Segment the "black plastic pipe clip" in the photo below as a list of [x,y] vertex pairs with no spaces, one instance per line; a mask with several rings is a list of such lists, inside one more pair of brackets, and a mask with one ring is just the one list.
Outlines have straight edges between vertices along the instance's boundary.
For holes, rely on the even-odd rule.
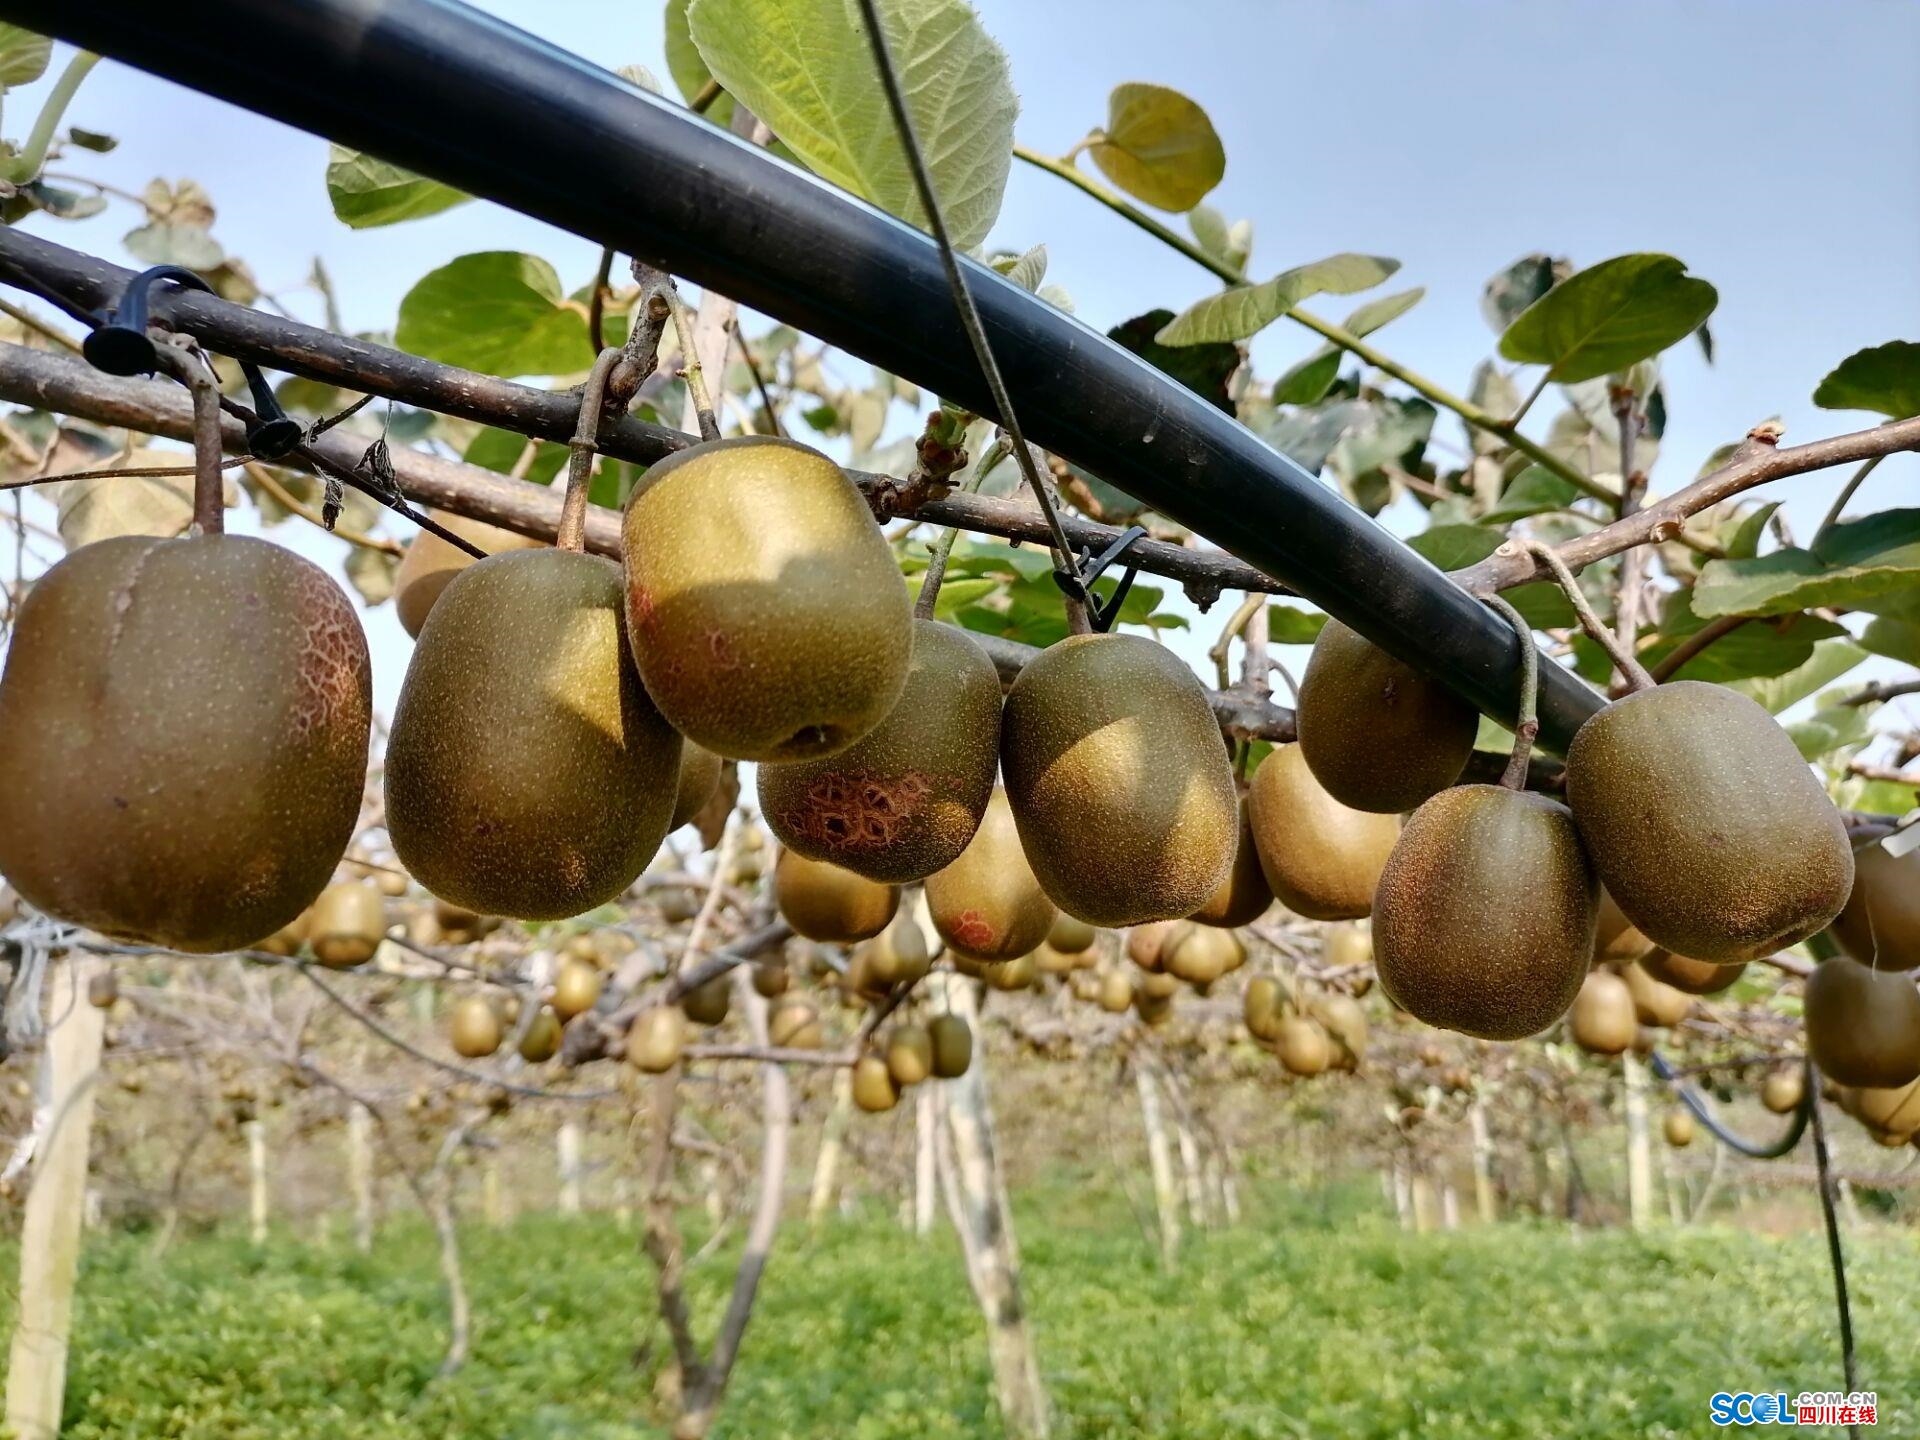
[[1086,607],[1090,624],[1096,633],[1108,633],[1116,621],[1137,574],[1137,567],[1129,565],[1111,597],[1103,604],[1094,595],[1093,586],[1101,576],[1134,542],[1147,536],[1148,532],[1141,526],[1133,524],[1096,556],[1090,547],[1079,553],[1073,571],[1057,570],[1053,574],[1057,585],[1071,599],[1078,600]]

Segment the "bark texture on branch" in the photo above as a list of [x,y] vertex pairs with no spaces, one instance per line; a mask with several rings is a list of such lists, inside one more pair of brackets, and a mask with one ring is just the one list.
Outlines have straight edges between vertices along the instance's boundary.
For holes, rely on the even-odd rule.
[[[151,298],[154,322],[195,338],[211,351],[355,391],[562,444],[571,440],[580,408],[576,394],[548,391],[445,365],[199,293],[157,286]],[[0,226],[0,261],[97,310],[114,302],[134,272],[13,228]],[[1142,539],[1127,551],[1127,560],[1147,572],[1179,580],[1203,608],[1224,589],[1292,593],[1283,585],[1228,554]],[[1021,500],[955,494],[911,509],[902,518],[1045,544],[1049,532],[1040,514]],[[627,417],[609,415],[596,442],[601,453],[646,465],[698,442],[698,436]],[[1101,551],[1123,532],[1115,527],[1062,515],[1067,535],[1077,544]],[[849,475],[869,497],[897,495],[900,483],[892,477],[849,470]]]

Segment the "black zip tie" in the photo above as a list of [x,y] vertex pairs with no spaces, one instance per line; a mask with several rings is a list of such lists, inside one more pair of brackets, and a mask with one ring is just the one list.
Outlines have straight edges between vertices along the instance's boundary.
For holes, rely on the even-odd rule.
[[1053,573],[1055,581],[1064,594],[1085,606],[1092,629],[1097,633],[1108,633],[1116,621],[1137,575],[1137,566],[1129,563],[1111,598],[1103,604],[1094,596],[1093,586],[1101,576],[1134,542],[1147,536],[1146,528],[1136,524],[1129,527],[1096,556],[1090,546],[1076,553],[1073,570],[1068,571],[1056,569]]

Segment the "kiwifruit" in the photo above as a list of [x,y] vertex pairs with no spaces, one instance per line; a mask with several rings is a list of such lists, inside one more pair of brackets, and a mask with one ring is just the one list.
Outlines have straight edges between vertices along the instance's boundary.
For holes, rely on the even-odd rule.
[[[418,639],[428,614],[451,579],[475,563],[475,558],[424,528],[409,542],[393,577],[393,597],[398,619],[409,636]],[[544,543],[499,527],[432,508],[427,513],[449,531],[470,542],[486,554],[539,547]]]
[[1744,963],[1722,965],[1675,955],[1663,948],[1655,947],[1637,961],[1638,967],[1657,980],[1689,995],[1704,996],[1721,993],[1741,978],[1746,968]]
[[658,906],[662,919],[671,924],[681,924],[692,920],[700,908],[699,901],[694,892],[685,886],[673,885],[659,891]]
[[1247,983],[1243,996],[1243,1020],[1249,1032],[1257,1039],[1268,1041],[1276,1040],[1283,1015],[1284,993],[1278,981],[1270,976],[1257,976]]
[[559,968],[554,980],[551,1004],[556,1014],[564,1022],[593,1009],[598,1002],[603,988],[603,977],[596,964],[577,958],[568,958]]
[[1844,956],[1835,956],[1820,963],[1805,984],[1804,1021],[1808,1051],[1818,1069],[1842,1085],[1887,1088],[1903,1086],[1920,1077],[1920,997],[1911,974],[1904,971],[1876,971]]
[[1354,923],[1341,923],[1328,926],[1322,933],[1322,959],[1328,966],[1343,969],[1371,965],[1373,961],[1373,948],[1370,933],[1361,925]]
[[372,872],[371,878],[381,893],[389,898],[400,898],[407,895],[411,887],[411,877],[401,870],[391,867],[382,867]]
[[1691,1144],[1696,1130],[1695,1118],[1691,1111],[1683,1107],[1675,1107],[1667,1112],[1663,1122],[1663,1133],[1668,1144],[1674,1148],[1684,1148]]
[[760,808],[778,839],[798,853],[843,866],[870,879],[898,884],[920,879],[953,862],[971,839],[992,793],[998,761],[1001,697],[999,674],[978,643],[958,629],[929,620],[915,620],[911,666],[901,698],[879,725],[844,751],[828,757],[758,768]]
[[1891,1088],[1857,1087],[1851,1090],[1848,1097],[1848,1110],[1871,1130],[1908,1139],[1920,1130],[1920,1079],[1905,1085]]
[[1012,992],[1032,987],[1036,983],[1038,971],[1033,952],[1001,962],[987,964],[985,977],[989,985],[998,990]]
[[626,1061],[644,1073],[659,1074],[671,1070],[679,1061],[685,1044],[686,1024],[682,1011],[677,1006],[663,1005],[645,1010],[636,1017],[629,1030],[625,1052]]
[[1841,911],[1853,883],[1854,862],[1841,816],[1784,729],[1755,701],[1722,685],[1677,680],[1618,700],[1582,724],[1567,752],[1568,801],[1595,868],[1628,919],[1655,943],[1681,955],[1725,964],[1764,958],[1821,930]]
[[1239,829],[1232,865],[1227,874],[1202,906],[1187,918],[1200,924],[1232,929],[1248,924],[1263,915],[1273,902],[1274,896],[1262,867],[1252,832],[1247,799],[1243,795],[1239,802]]
[[792,978],[788,965],[783,961],[758,961],[753,964],[750,979],[755,992],[764,998],[773,999],[784,995],[790,987]]
[[1058,951],[1048,942],[1043,942],[1031,953],[1036,967],[1041,974],[1060,976],[1069,975],[1076,970],[1075,956]]
[[1880,843],[1871,843],[1855,853],[1855,877],[1847,903],[1832,924],[1831,934],[1850,957],[1881,970],[1910,970],[1920,965],[1920,848],[1895,858]]
[[0,870],[22,898],[49,915],[121,939],[203,954],[242,948],[292,923],[326,885],[353,835],[364,788],[371,715],[371,675],[364,633],[339,584],[295,553],[253,537],[207,534],[172,540],[128,536],[97,541],[70,554],[35,582],[17,610],[0,687]]
[[683,993],[679,1003],[688,1020],[705,1027],[717,1026],[725,1020],[729,1012],[732,985],[730,973],[723,973]]
[[884,1060],[892,1078],[898,1087],[905,1088],[923,1082],[932,1073],[933,1053],[931,1036],[926,1028],[911,1023],[895,1026],[889,1036]]
[[[270,954],[289,957],[298,954],[307,939],[311,911],[310,907],[291,922],[267,937],[255,942],[248,948]],[[437,935],[432,939],[420,942],[430,944],[437,943]]]
[[450,1017],[450,1040],[456,1053],[467,1058],[479,1058],[494,1054],[504,1038],[501,1014],[492,1001],[483,995],[470,995],[456,1002]]
[[1248,812],[1261,865],[1274,894],[1289,909],[1314,920],[1362,919],[1371,913],[1377,882],[1400,833],[1399,817],[1365,812],[1342,805],[1328,793],[1310,771],[1297,743],[1275,747],[1256,768],[1248,793]]
[[1153,972],[1162,969],[1162,953],[1165,941],[1180,922],[1175,920],[1166,920],[1133,927],[1127,937],[1127,953],[1130,959],[1143,970]]
[[718,792],[723,776],[723,761],[721,757],[689,741],[683,741],[673,808],[668,827],[670,833],[691,822]]
[[1117,1014],[1126,1011],[1133,1003],[1134,987],[1132,979],[1124,971],[1114,970],[1101,975],[1098,1002],[1102,1010]]
[[1655,948],[1652,942],[1630,923],[1608,891],[1602,885],[1596,921],[1594,963],[1636,961]]
[[482,913],[436,897],[431,913],[445,942],[456,944],[466,943],[483,937],[499,927],[499,917]]
[[900,984],[916,982],[929,972],[931,957],[924,932],[911,914],[897,915],[893,921],[867,944],[865,951],[868,972],[875,985],[888,988]]
[[1593,970],[1585,978],[1573,1003],[1569,1017],[1569,1033],[1576,1044],[1590,1053],[1609,1056],[1621,1054],[1633,1046],[1638,1027],[1634,998],[1626,982],[1609,970]]
[[1426,1023],[1485,1039],[1511,1040],[1537,1034],[1567,1011],[1590,967],[1598,889],[1566,806],[1536,794],[1492,785],[1468,785],[1441,792],[1413,813],[1380,876],[1371,928],[1380,985],[1400,1006]]
[[1328,991],[1315,996],[1309,1003],[1310,1013],[1328,1035],[1352,1060],[1357,1061],[1365,1052],[1369,1034],[1364,1008],[1351,996],[1341,991]]
[[1022,845],[1044,892],[1063,910],[1093,925],[1115,926],[1184,917],[1204,905],[1231,869],[1238,823],[1231,763],[1204,689],[1190,668],[1169,650],[1139,635],[1070,635],[1027,663],[1008,693],[1001,735],[1001,765]]
[[[1133,1006],[1138,1019],[1148,1026],[1157,1028],[1170,1022],[1173,1015],[1173,997],[1171,992],[1164,994],[1154,993],[1145,985],[1136,987],[1133,998]],[[1149,978],[1172,980],[1166,976],[1156,976]]]
[[905,686],[914,639],[911,607],[891,549],[859,491],[831,459],[803,445],[770,436],[745,436],[699,444],[653,464],[628,502],[623,528],[627,618],[634,654],[648,691],[678,731],[718,755],[740,760],[791,762],[837,754],[877,727],[893,709]]
[[1067,977],[1066,982],[1069,992],[1079,1001],[1090,1004],[1097,1004],[1101,993],[1101,977],[1092,970],[1076,968]]
[[1235,932],[1182,920],[1163,942],[1161,961],[1166,972],[1191,984],[1202,985],[1213,983],[1244,960],[1244,948]]
[[1444,685],[1391,656],[1330,616],[1315,642],[1299,687],[1296,716],[1300,748],[1317,781],[1338,802],[1359,811],[1396,814],[1410,811],[1459,779],[1473,750],[1479,719],[1476,710]]
[[664,840],[678,777],[681,743],[641,687],[621,634],[618,567],[602,557],[547,549],[503,553],[477,562],[450,582],[421,633],[397,703],[386,753],[386,820],[393,847],[410,873],[434,895],[479,912],[528,919],[564,919],[616,899],[638,876]]
[[542,1063],[552,1058],[559,1050],[562,1038],[562,1022],[551,1006],[542,1006],[535,1014],[520,1042],[518,1049],[522,1058],[530,1063]]
[[1624,966],[1623,975],[1632,996],[1639,1024],[1656,1028],[1670,1028],[1681,1023],[1692,1012],[1693,1000],[1691,995],[1657,978],[1638,964]]
[[892,1110],[899,1100],[899,1088],[884,1060],[876,1056],[868,1055],[859,1058],[854,1065],[852,1079],[852,1098],[858,1109],[868,1113],[879,1113]]
[[1063,954],[1077,956],[1089,950],[1095,945],[1099,932],[1092,926],[1074,916],[1062,912],[1056,919],[1047,937],[1047,942]]
[[818,1012],[811,1002],[800,996],[790,994],[780,998],[770,1009],[768,1022],[770,1043],[777,1047],[799,1049],[818,1049],[822,1042],[823,1036]]
[[808,858],[788,849],[782,851],[774,869],[774,892],[780,913],[800,936],[822,942],[843,944],[868,939],[884,930],[897,912],[899,893],[896,888],[867,879],[836,865]]
[[1770,1070],[1762,1084],[1761,1099],[1765,1108],[1776,1114],[1787,1114],[1797,1109],[1802,1102],[1805,1092],[1803,1072],[1797,1065]]
[[1009,960],[1028,953],[1045,939],[1059,913],[1032,870],[1005,790],[996,789],[972,839],[957,859],[925,880],[925,897],[934,927],[951,951],[981,961]]
[[963,1017],[950,1014],[935,1016],[929,1023],[928,1030],[932,1048],[932,1073],[936,1078],[947,1079],[956,1078],[966,1073],[970,1066],[973,1052],[973,1029]]
[[1143,995],[1152,1000],[1170,999],[1180,990],[1180,982],[1172,975],[1164,971],[1154,971],[1142,975],[1133,981],[1133,990],[1136,997]]
[[89,1004],[98,1009],[111,1009],[119,997],[119,988],[116,974],[110,970],[100,970],[90,977],[87,988],[87,999]]
[[1333,1047],[1326,1033],[1318,1023],[1306,1017],[1295,1015],[1283,1019],[1279,1025],[1274,1043],[1275,1053],[1288,1073],[1303,1077],[1317,1076],[1327,1070],[1334,1060]]
[[328,885],[315,900],[308,914],[307,939],[316,960],[330,968],[352,968],[372,959],[386,933],[385,898],[377,888],[364,882],[349,881]]

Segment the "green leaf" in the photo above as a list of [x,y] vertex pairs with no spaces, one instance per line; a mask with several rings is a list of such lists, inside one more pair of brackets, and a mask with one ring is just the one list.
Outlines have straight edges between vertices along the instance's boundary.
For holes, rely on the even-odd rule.
[[1860,638],[1860,643],[1871,652],[1920,667],[1920,622],[1888,616],[1880,616],[1871,621]]
[[1231,415],[1233,408],[1227,383],[1242,361],[1239,347],[1230,343],[1167,346],[1155,338],[1172,317],[1172,311],[1160,308],[1132,319],[1108,331],[1109,337]]
[[1888,510],[1838,524],[1820,538],[1814,550],[1791,546],[1751,559],[1715,560],[1703,565],[1693,604],[1701,616],[1782,614],[1817,606],[1878,610],[1885,603],[1899,603],[1920,583],[1920,509]]
[[1871,736],[1868,720],[1861,707],[1838,706],[1819,709],[1808,718],[1784,727],[1805,759],[1817,760],[1835,750],[1864,743]]
[[1920,788],[1890,781],[1849,776],[1831,788],[1835,805],[1850,810],[1880,815],[1903,816],[1920,802]]
[[1729,559],[1750,559],[1756,556],[1767,525],[1781,502],[1766,502],[1743,514],[1721,543]]
[[1249,257],[1252,237],[1251,221],[1243,220],[1229,224],[1219,210],[1201,203],[1188,212],[1189,229],[1202,250],[1219,262],[1236,271],[1244,269]]
[[1490,524],[1509,524],[1526,517],[1568,507],[1581,494],[1571,482],[1538,465],[1528,465],[1503,489],[1495,506],[1483,518]]
[[[1281,376],[1274,386],[1273,397],[1275,404],[1315,404],[1324,397],[1337,375],[1343,351],[1328,343]],[[1418,303],[1425,293],[1424,286],[1371,301],[1359,307],[1346,318],[1342,327],[1353,335],[1363,337],[1383,327]]]
[[50,60],[52,43],[49,38],[10,23],[0,23],[0,87],[9,89],[27,85],[39,79],[45,72]]
[[1435,526],[1407,538],[1407,545],[1443,571],[1455,571],[1474,564],[1490,555],[1506,538],[1502,532],[1485,526],[1453,524]]
[[523,453],[530,442],[535,447],[533,456],[518,476],[532,483],[549,484],[560,472],[568,459],[568,447],[554,442],[532,441],[516,433],[492,427],[483,427],[475,432],[462,455],[464,463],[503,474],[513,474],[520,466]]
[[68,138],[75,147],[95,153],[109,153],[116,149],[119,143],[117,137],[101,132],[92,131],[73,125],[68,131]]
[[1614,258],[1577,273],[1553,288],[1519,315],[1500,338],[1500,353],[1509,360],[1550,366],[1550,379],[1567,384],[1607,375],[1657,354],[1692,332],[1713,312],[1718,294],[1708,282],[1686,275],[1683,262],[1660,254],[1632,254]]
[[377,607],[392,598],[399,558],[384,551],[353,545],[342,563],[347,578],[368,607]]
[[1159,85],[1129,82],[1116,86],[1110,95],[1108,125],[1093,136],[1088,149],[1096,165],[1116,186],[1134,198],[1162,210],[1181,212],[1190,210],[1221,182],[1226,162],[1223,147],[1204,109],[1182,93]]
[[367,154],[335,144],[331,148],[326,173],[327,192],[336,217],[354,229],[373,228],[437,214],[471,199],[463,192]]
[[[716,79],[757,115],[817,174],[918,225],[924,218],[890,112],[875,73],[871,50],[852,0],[691,0],[687,16],[693,41]],[[880,6],[888,42],[954,244],[966,250],[982,243],[998,214],[1011,162],[1013,127],[1018,108],[1005,55],[987,35],[966,0],[888,0]]]
[[[69,553],[102,539],[129,536],[175,537],[186,532],[193,515],[194,478],[189,475],[157,475],[153,477],[121,476],[68,481],[56,485],[57,527]],[[190,454],[142,448],[134,450],[114,468],[175,468],[192,463]]]
[[1292,606],[1275,603],[1268,606],[1269,640],[1274,645],[1301,645],[1313,643],[1326,623],[1327,618],[1324,614],[1302,610]]
[[429,359],[505,377],[572,374],[590,367],[593,358],[583,312],[566,303],[557,274],[546,260],[519,252],[491,251],[463,256],[421,278],[402,300],[395,335],[397,347]]
[[1257,333],[1301,301],[1320,293],[1355,294],[1381,283],[1399,268],[1398,260],[1343,252],[1287,271],[1259,284],[1235,287],[1197,302],[1162,329],[1155,338],[1165,346],[1243,340]]
[[1823,379],[1812,396],[1815,404],[1824,408],[1873,411],[1897,419],[1920,415],[1920,342],[1896,341],[1853,353]]
[[[1671,678],[1724,683],[1745,679],[1783,675],[1800,667],[1811,658],[1817,642],[1846,635],[1841,626],[1803,612],[1772,620],[1752,620],[1727,633],[1685,663]],[[1663,607],[1656,640],[1638,650],[1639,659],[1649,667],[1656,666],[1707,623],[1692,611],[1690,590],[1684,588],[1670,593]]]
[[1522,257],[1491,278],[1483,288],[1481,303],[1482,314],[1496,334],[1503,333],[1521,313],[1547,293],[1552,287],[1573,273],[1570,261],[1536,252]]
[[171,264],[202,272],[213,270],[225,262],[225,252],[203,224],[169,221],[156,221],[136,228],[123,237],[123,243],[131,254],[149,265]]
[[1778,714],[1803,699],[1818,692],[1862,663],[1868,653],[1848,639],[1836,638],[1817,642],[1810,658],[1800,666],[1779,676],[1738,681],[1731,687],[1753,698],[1771,713]]
[[[689,0],[667,0],[664,17],[665,30],[664,47],[669,75],[685,100],[691,104],[713,76],[694,41],[688,22]],[[730,127],[735,103],[731,95],[723,92],[704,111],[706,118],[723,127]]]
[[1045,277],[1048,264],[1048,254],[1044,243],[1033,247],[1018,256],[1008,257],[1005,265],[996,260],[993,267],[1015,284],[1031,293],[1036,293]]

